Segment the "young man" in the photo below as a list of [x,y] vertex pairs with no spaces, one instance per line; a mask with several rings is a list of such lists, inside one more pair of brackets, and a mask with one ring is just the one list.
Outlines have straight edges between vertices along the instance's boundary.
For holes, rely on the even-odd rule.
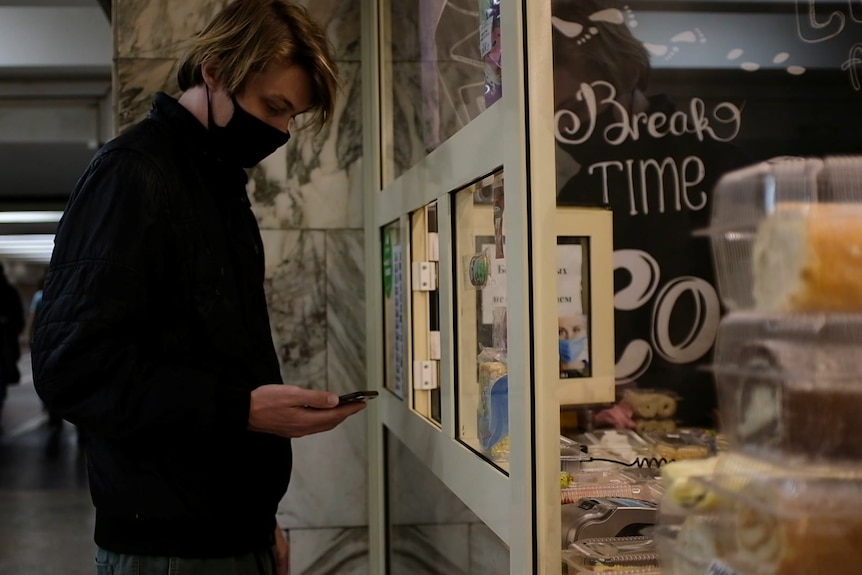
[[286,574],[288,547],[275,521],[276,508],[286,491],[291,471],[291,438],[330,430],[365,406],[361,403],[336,408],[337,395],[282,384],[278,359],[272,341],[263,285],[264,262],[260,234],[246,195],[244,167],[251,167],[286,142],[297,115],[310,113],[312,127],[330,121],[337,89],[336,71],[324,32],[302,9],[283,0],[239,0],[230,4],[195,38],[177,77],[183,94],[178,100],[158,93],[149,117],[111,142],[96,155],[71,196],[58,230],[32,346],[35,386],[46,404],[86,432],[90,486],[96,510],[95,536],[99,573],[174,573],[210,575]]

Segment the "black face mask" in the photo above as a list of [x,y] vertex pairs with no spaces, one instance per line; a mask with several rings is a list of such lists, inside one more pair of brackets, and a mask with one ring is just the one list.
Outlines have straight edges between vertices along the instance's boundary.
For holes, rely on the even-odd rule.
[[207,89],[208,105],[208,127],[217,149],[224,159],[234,160],[245,168],[251,168],[257,164],[287,142],[290,137],[290,132],[283,132],[261,120],[244,110],[239,104],[235,96],[231,95],[234,108],[233,115],[225,126],[219,126],[214,122],[208,87]]

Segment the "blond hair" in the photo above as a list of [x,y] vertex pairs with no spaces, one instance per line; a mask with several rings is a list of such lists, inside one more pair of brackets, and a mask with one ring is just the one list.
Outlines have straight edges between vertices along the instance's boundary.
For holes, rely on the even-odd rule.
[[224,8],[192,41],[177,73],[178,85],[182,91],[203,84],[202,64],[210,59],[217,62],[213,74],[216,81],[231,94],[241,91],[250,74],[262,72],[271,62],[300,66],[310,75],[313,94],[312,117],[306,125],[317,129],[321,128],[332,119],[338,87],[337,67],[333,59],[331,47],[323,29],[310,17],[305,8],[283,0],[236,0]]

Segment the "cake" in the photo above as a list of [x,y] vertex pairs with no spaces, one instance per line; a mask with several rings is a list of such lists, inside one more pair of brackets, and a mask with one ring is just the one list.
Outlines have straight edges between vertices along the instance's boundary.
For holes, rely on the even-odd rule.
[[779,203],[773,212],[762,221],[758,227],[753,247],[753,294],[756,308],[762,310],[787,311],[862,311],[862,205],[855,203]]

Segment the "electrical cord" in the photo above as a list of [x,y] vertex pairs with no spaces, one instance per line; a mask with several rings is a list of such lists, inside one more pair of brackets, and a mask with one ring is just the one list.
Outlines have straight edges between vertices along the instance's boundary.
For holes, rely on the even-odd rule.
[[628,463],[622,461],[606,458],[590,457],[588,461],[597,461],[613,463],[628,467],[649,468],[659,468],[663,465],[675,461],[664,458],[647,457],[639,458],[635,458],[632,462]]

